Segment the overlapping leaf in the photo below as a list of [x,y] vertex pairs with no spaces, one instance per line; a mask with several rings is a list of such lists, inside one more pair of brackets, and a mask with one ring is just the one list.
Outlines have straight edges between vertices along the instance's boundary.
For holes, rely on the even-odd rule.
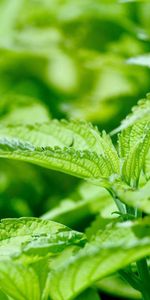
[[120,131],[122,131],[127,128],[136,123],[136,121],[140,120],[144,118],[144,119],[149,118],[150,112],[150,93],[149,95],[148,93],[146,98],[141,100],[138,102],[137,106],[133,107],[132,110],[131,114],[130,114],[122,121],[120,126],[115,130],[111,133],[113,134],[116,133]]
[[76,300],[100,300],[100,296],[96,290],[95,290],[91,288],[92,289],[88,289],[75,299]]
[[71,230],[65,226],[55,222],[33,218],[21,218],[19,219],[5,219],[0,222],[0,249],[1,259],[6,257],[19,257],[23,253],[31,255],[36,255],[36,254],[41,256],[49,254],[55,254],[61,251],[66,247],[70,245],[76,244],[81,245],[85,243],[85,238],[83,234],[75,231]]
[[[22,160],[40,165],[47,168],[56,170],[70,174],[78,177],[91,179],[98,178],[107,178],[113,174],[119,173],[119,159],[116,151],[109,137],[104,133],[101,137],[97,130],[85,123],[80,124],[69,122],[71,123],[63,122],[53,121],[49,124],[30,126],[2,126],[0,129],[0,157]],[[40,144],[40,148],[36,146]]]
[[68,226],[73,226],[78,224],[78,225],[85,220],[89,218],[89,216],[93,216],[99,213],[104,217],[108,217],[108,218],[112,217],[111,213],[117,209],[115,204],[111,196],[105,189],[95,185],[85,182],[81,184],[80,184],[77,190],[76,189],[77,196],[76,194],[77,200],[73,199],[70,194],[70,197],[66,199],[62,199],[60,204],[56,207],[45,213],[42,217],[44,219],[48,219],[53,220],[59,222]]
[[36,300],[47,299],[45,292],[45,285],[49,270],[48,269],[48,256],[53,255],[57,255],[66,247],[75,245],[79,247],[83,246],[85,244],[86,240],[85,236],[81,233],[72,230],[63,225],[50,221],[43,220],[35,218],[22,218],[18,219],[5,219],[0,221],[0,253],[1,257],[0,262],[0,289],[14,300]]
[[30,125],[23,125],[22,123],[19,125],[8,125],[0,127],[0,136],[9,137],[13,137],[21,139],[23,141],[27,141],[31,143],[35,146],[39,146],[43,147],[48,146],[52,147],[54,146],[67,147],[71,147],[80,150],[90,150],[97,153],[97,154],[101,154],[107,146],[109,152],[113,150],[115,155],[115,148],[114,148],[106,133],[101,136],[97,128],[92,126],[90,123],[73,121],[68,122],[64,120],[59,121],[54,119],[49,122],[45,123],[43,122],[38,124]]
[[139,292],[130,286],[120,275],[116,273],[99,281],[96,285],[100,290],[104,292],[108,292],[112,295],[119,297],[120,295],[125,299],[129,298],[130,299],[139,299],[141,300],[141,296]]
[[[137,186],[140,176],[142,169],[143,171],[147,170],[147,156],[149,152],[150,148],[150,122],[143,123],[145,124],[139,124],[133,125],[130,131],[130,134],[122,133],[125,137],[125,141],[126,140],[128,136],[128,147],[123,147],[124,145],[124,137],[122,139],[123,143],[121,145],[122,150],[125,154],[125,160],[123,166],[122,172],[126,182],[132,185],[133,186]],[[141,126],[143,130],[139,134],[140,130]]]
[[119,136],[119,154],[123,160],[123,164],[122,171],[123,179],[130,185],[134,187],[138,185],[139,180],[141,171],[145,172],[146,177],[148,177],[149,170],[147,157],[148,157],[150,149],[150,99],[148,94],[147,99],[140,101],[138,105],[134,109],[131,115],[128,116],[122,123],[118,130],[123,130]]
[[41,298],[40,284],[36,273],[32,267],[27,267],[9,260],[5,260],[1,261],[0,259],[0,286],[3,292],[14,300],[40,300]]
[[51,298],[57,300],[62,299],[69,300],[73,299],[76,295],[99,279],[109,275],[146,255],[150,254],[150,232],[149,219],[134,223],[128,221],[123,223],[118,224],[98,233],[95,240],[91,243],[86,245],[85,248],[76,253],[70,258],[66,258],[62,255],[62,262],[60,259],[55,261],[51,267],[55,270],[51,274],[49,278],[48,284]]
[[144,220],[133,223],[128,221],[123,223],[118,224],[98,233],[96,239],[91,243],[86,245],[85,248],[76,253],[69,259],[67,254],[62,256],[62,261],[61,259],[54,261],[52,265],[53,271],[50,275],[49,282],[49,289],[50,297],[55,300],[69,300],[74,299],[75,296],[99,279],[109,275],[146,255],[150,254],[150,223],[148,218]]
[[129,186],[123,183],[115,183],[112,188],[116,196],[123,202],[127,205],[130,206],[132,206],[139,209],[140,210],[144,211],[146,213],[150,214],[150,202],[149,198],[150,192],[150,181],[148,181],[144,186],[137,189],[129,187]]

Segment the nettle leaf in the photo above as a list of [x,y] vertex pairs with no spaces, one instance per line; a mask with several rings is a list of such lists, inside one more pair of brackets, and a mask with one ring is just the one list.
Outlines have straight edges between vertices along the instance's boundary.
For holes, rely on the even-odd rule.
[[62,148],[54,147],[56,148],[44,147],[36,147],[28,141],[24,141],[20,139],[13,137],[4,137],[4,134],[2,132],[2,136],[0,139],[0,157],[8,158],[13,159],[20,160],[33,163],[50,169],[57,170],[63,172],[82,178],[87,178],[91,179],[98,178],[107,178],[111,175],[119,171],[119,159],[116,151],[114,147],[110,147],[111,142],[109,138],[104,134],[104,138],[101,138],[102,142],[102,153],[103,154],[99,155],[95,152],[90,151],[86,150],[77,150],[71,147]]
[[105,157],[107,162],[110,167],[111,173],[118,174],[120,173],[120,163],[118,155],[116,150],[113,144],[112,143],[110,136],[103,132],[102,136],[102,140],[101,147],[102,147],[101,154]]
[[66,146],[70,147],[73,141],[73,137],[72,136],[69,132],[65,132],[65,130],[62,130],[61,126],[59,126],[59,122],[56,121],[58,120],[54,120],[49,123],[36,124],[32,125],[13,125],[1,126],[0,129],[0,137],[16,138],[20,139],[22,141],[28,142],[34,145],[34,147],[42,146],[43,147],[50,146],[52,147],[57,146],[62,147],[62,148]]
[[[141,135],[140,132],[140,124],[136,124],[136,125],[132,127],[130,131],[130,135],[129,136],[127,132],[128,139],[129,137],[128,147],[123,150],[122,151],[122,152],[126,150],[124,163],[123,164],[122,173],[124,178],[127,183],[133,186],[137,186],[140,176],[142,170],[147,172],[147,161],[146,159],[150,149],[150,122],[146,122],[143,127],[143,123],[141,124],[142,130],[143,128]],[[122,137],[122,143],[120,148],[121,148],[123,149],[123,147],[124,141]],[[139,125],[139,130],[135,131],[135,127],[137,128],[138,126]],[[123,135],[125,136],[125,132]],[[126,141],[127,137],[125,137]]]
[[20,218],[18,219],[7,219],[1,220],[0,225],[0,252],[1,258],[10,257],[19,257],[23,253],[27,255],[37,255],[41,256],[49,254],[53,255],[58,253],[62,251],[66,247],[70,245],[78,245],[80,246],[84,244],[86,240],[84,234],[71,230],[65,226],[52,221],[44,220],[36,218]]
[[62,254],[62,259],[58,258],[52,262],[51,267],[53,270],[49,277],[49,292],[52,300],[69,300],[74,299],[74,297],[90,286],[96,281],[117,271],[118,270],[123,268],[132,262],[150,254],[150,219],[146,219],[135,222],[129,221],[110,226],[103,231],[99,231],[96,236],[95,240],[86,245],[83,249],[74,253],[70,259],[67,252],[66,255]]
[[132,110],[132,112],[113,133],[120,131],[122,131],[119,137],[119,155],[122,161],[122,176],[124,181],[129,185],[133,187],[138,186],[139,181],[142,170],[144,172],[147,179],[149,178],[150,170],[149,158],[150,152],[150,94],[148,94],[146,99],[140,100],[136,106]]
[[146,213],[150,214],[150,202],[149,198],[150,194],[150,181],[149,181],[142,187],[137,188],[139,189],[132,188],[125,184],[120,182],[117,183],[117,182],[113,184],[112,189],[117,198],[129,206],[132,206],[139,209],[140,210],[145,212]]
[[48,219],[56,221],[69,226],[79,225],[84,220],[89,219],[89,216],[93,216],[100,213],[104,217],[112,218],[112,212],[117,209],[115,204],[110,194],[104,188],[90,184],[88,182],[84,182],[80,184],[77,190],[75,190],[75,194],[77,198],[76,201],[70,194],[70,198],[62,199],[59,205],[42,215],[42,219]]
[[132,108],[132,112],[122,121],[120,126],[113,131],[112,132],[111,134],[114,134],[118,132],[122,131],[127,128],[136,123],[136,121],[141,120],[148,118],[149,120],[150,110],[150,93],[148,93],[145,99],[142,99],[138,101],[137,105]]
[[119,153],[121,157],[126,157],[139,142],[140,141],[142,141],[142,139],[146,138],[149,132],[150,123],[150,119],[145,119],[147,120],[142,120],[136,121],[133,125],[122,131],[122,132],[119,136]]
[[123,178],[129,185],[133,186],[137,186],[140,177],[141,171],[144,171],[146,176],[148,172],[147,165],[147,156],[149,152],[150,146],[150,99],[146,99],[148,100],[143,101],[141,105],[137,106],[133,112],[133,114],[127,118],[124,122],[125,122],[125,127],[119,136],[119,154],[123,161],[122,172]]
[[150,151],[149,151],[147,156],[145,160],[144,171],[145,174],[148,181],[150,178]]
[[[76,121],[56,120],[55,119],[45,123],[40,123],[29,125],[25,124],[9,125],[0,125],[0,136],[5,137],[12,138],[12,137],[20,139],[22,141],[26,141],[32,143],[35,147],[38,146],[44,147],[48,146],[52,147],[57,146],[62,147],[70,147],[74,148],[78,150],[89,150],[97,153],[98,154],[103,154],[104,150],[109,158],[113,152],[113,155],[117,155],[116,151],[110,139],[104,132],[101,137],[99,130],[98,132],[97,127],[92,126],[92,124],[84,122]],[[117,162],[117,156],[116,159]]]
[[11,260],[0,260],[0,289],[14,300],[40,300],[41,298],[40,283],[37,275],[33,268],[28,266],[28,267],[18,263],[14,262]]
[[29,162],[40,166],[59,171],[82,178],[87,178],[91,179],[96,178],[107,177],[110,175],[110,171],[107,165],[105,158],[101,157],[98,157],[96,153],[87,151],[79,151],[72,149],[66,148],[62,149],[57,147],[58,148],[52,148],[48,147],[44,148],[36,148],[31,144],[14,139],[0,138],[0,157],[19,160]]

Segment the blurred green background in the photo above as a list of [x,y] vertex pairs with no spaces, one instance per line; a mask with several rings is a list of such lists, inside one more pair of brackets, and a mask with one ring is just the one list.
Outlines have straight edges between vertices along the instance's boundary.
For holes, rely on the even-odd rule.
[[[47,122],[52,118],[61,118],[87,120],[98,126],[100,130],[104,129],[108,132],[115,128],[130,110],[132,106],[150,90],[150,3],[146,1],[72,0],[0,0],[0,122],[7,124],[11,123],[31,124],[43,122]],[[0,159],[0,217],[40,216],[50,210],[50,218],[56,220],[80,230],[85,228],[99,211],[99,197],[105,199],[104,216],[110,217],[109,208],[113,205],[110,198],[106,192],[100,191],[69,176],[43,169],[29,164],[12,162]],[[136,294],[132,295],[128,292],[128,299],[138,297]],[[79,217],[73,222],[73,215],[78,212]],[[104,291],[109,288],[104,283]]]

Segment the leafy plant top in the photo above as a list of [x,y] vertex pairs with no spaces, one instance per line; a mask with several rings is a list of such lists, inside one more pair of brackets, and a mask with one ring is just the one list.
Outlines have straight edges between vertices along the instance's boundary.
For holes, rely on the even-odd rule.
[[[97,198],[91,190],[91,198],[85,197],[82,190],[82,201],[65,202],[58,208],[38,219],[34,218],[5,219],[0,222],[0,287],[6,298],[16,300],[49,300],[77,300],[88,296],[90,300],[98,298],[97,292],[91,288],[97,281],[116,272],[120,273],[131,285],[135,289],[142,294],[144,300],[148,300],[150,295],[149,282],[149,267],[147,258],[150,254],[150,220],[148,215],[150,211],[149,191],[150,186],[150,101],[149,95],[146,100],[142,100],[116,131],[119,131],[117,148],[113,143],[109,134],[104,133],[100,134],[97,128],[85,122],[51,120],[45,123],[29,124],[0,124],[0,157],[4,158],[32,163],[50,169],[66,173],[83,179],[97,186],[106,203],[97,207],[96,211],[100,210],[100,216],[84,234],[70,229],[64,225],[48,220],[50,218],[62,219],[65,214],[79,214],[79,219],[89,215],[89,203],[97,204]],[[114,214],[107,218],[103,218],[102,211],[107,205]],[[115,211],[112,211],[112,198],[115,203]],[[110,193],[111,197],[104,192],[104,187]]]

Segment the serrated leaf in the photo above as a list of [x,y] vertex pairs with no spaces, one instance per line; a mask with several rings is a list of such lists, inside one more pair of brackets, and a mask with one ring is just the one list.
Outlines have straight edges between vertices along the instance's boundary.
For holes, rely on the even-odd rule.
[[[122,172],[124,180],[130,185],[134,187],[138,185],[138,183],[140,176],[142,170],[147,170],[147,165],[146,167],[147,161],[147,156],[149,152],[150,148],[150,121],[148,124],[146,121],[146,123],[141,134],[132,136],[132,132],[134,131],[134,125],[133,127],[133,131],[131,127],[128,149],[126,149],[125,158],[123,165]],[[123,148],[124,142],[121,147],[122,147],[122,151],[123,153]]]
[[137,121],[131,126],[124,130],[123,130],[119,136],[119,153],[121,157],[126,157],[129,153],[138,143],[140,141],[144,138],[145,138],[145,135],[149,133],[150,120],[148,116],[145,120],[141,120]]
[[[97,129],[93,127],[90,124],[82,122],[72,122],[52,120],[52,121],[46,124],[24,125],[25,126],[19,125],[14,126],[10,125],[0,127],[0,156],[27,161],[52,169],[61,171],[82,178],[106,178],[113,174],[119,174],[120,170],[118,154],[109,136],[104,133],[101,136]],[[61,148],[51,148],[56,146]]]
[[60,171],[68,174],[87,179],[87,178],[92,179],[96,178],[103,179],[107,178],[115,171],[111,165],[108,161],[104,156],[98,156],[95,152],[87,151],[88,150],[80,151],[76,150],[72,148],[66,148],[62,149],[57,147],[58,148],[54,148],[46,147],[44,148],[34,147],[31,143],[22,141],[15,138],[0,138],[0,157],[19,160],[28,162],[42,166],[51,169]]
[[101,140],[102,140],[101,145],[102,148],[101,153],[105,157],[107,162],[110,167],[111,173],[118,174],[120,173],[120,163],[118,155],[116,150],[111,140],[110,136],[103,132]]
[[145,99],[143,99],[139,100],[138,104],[132,108],[132,112],[122,121],[120,126],[117,129],[113,130],[111,134],[113,135],[114,134],[124,130],[125,129],[136,123],[137,121],[148,118],[149,120],[150,112],[150,94],[147,94]]
[[148,172],[147,167],[147,156],[149,152],[150,146],[150,99],[148,94],[147,99],[140,101],[136,107],[133,110],[132,114],[127,117],[122,123],[118,130],[123,130],[119,136],[119,154],[122,160],[122,170],[123,180],[132,187],[137,186],[140,178],[141,172],[145,172],[146,177]]
[[85,243],[85,238],[83,234],[75,231],[71,230],[65,226],[51,221],[34,218],[22,218],[18,219],[7,219],[1,220],[0,225],[0,252],[1,258],[10,257],[18,257],[22,254],[31,255],[37,255],[41,256],[49,254],[50,255],[56,254],[62,251],[66,247],[70,245],[76,244],[81,245]]
[[117,224],[114,226],[106,228],[107,229],[98,233],[95,240],[87,245],[81,250],[77,252],[70,258],[65,260],[64,253],[62,256],[62,262],[60,259],[53,262],[51,266],[54,269],[49,278],[49,293],[52,300],[69,300],[74,299],[75,296],[98,280],[107,276],[130,264],[130,263],[150,254],[150,219],[144,219],[146,220],[141,220],[134,223],[130,221]]
[[117,163],[118,161],[117,153],[108,135],[105,134],[105,132],[101,135],[97,128],[86,122],[69,121],[63,120],[59,121],[54,119],[46,123],[28,124],[20,124],[12,125],[11,123],[7,125],[0,125],[0,136],[10,138],[17,138],[23,141],[32,143],[35,147],[39,146],[44,147],[48,146],[52,147],[57,146],[62,147],[69,147],[74,148],[78,150],[87,150],[95,152],[99,155],[105,153],[105,156],[112,158],[116,168],[118,169]]

